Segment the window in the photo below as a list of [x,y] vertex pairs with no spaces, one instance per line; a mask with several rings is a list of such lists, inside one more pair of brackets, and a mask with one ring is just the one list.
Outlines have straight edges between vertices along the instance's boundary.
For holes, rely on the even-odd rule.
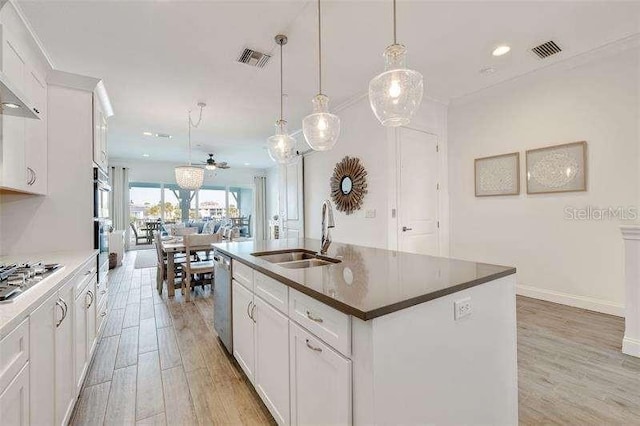
[[159,185],[144,185],[140,184],[130,186],[130,218],[132,222],[137,221],[156,220],[162,217],[161,200],[161,189]]
[[198,217],[205,220],[227,218],[227,211],[226,188],[204,188],[198,191]]

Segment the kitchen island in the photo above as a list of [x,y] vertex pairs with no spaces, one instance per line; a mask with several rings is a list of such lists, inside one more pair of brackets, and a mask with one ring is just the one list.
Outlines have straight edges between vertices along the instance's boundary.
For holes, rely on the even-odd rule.
[[319,240],[299,239],[215,244],[216,252],[231,257],[233,355],[279,424],[518,424],[515,291],[515,268],[335,243],[331,244],[326,255],[317,255],[321,245]]

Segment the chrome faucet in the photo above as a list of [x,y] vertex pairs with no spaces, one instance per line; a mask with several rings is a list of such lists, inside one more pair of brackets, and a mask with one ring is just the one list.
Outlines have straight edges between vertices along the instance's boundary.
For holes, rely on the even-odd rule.
[[[330,228],[335,228],[335,224],[334,220],[333,209],[330,200],[325,200],[322,205],[322,226],[321,249],[320,254],[325,255],[331,243]],[[328,223],[325,222],[328,220]]]

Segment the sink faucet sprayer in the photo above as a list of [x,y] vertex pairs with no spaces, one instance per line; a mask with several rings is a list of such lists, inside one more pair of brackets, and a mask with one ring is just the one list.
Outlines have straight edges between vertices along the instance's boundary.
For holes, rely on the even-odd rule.
[[[334,220],[333,209],[330,200],[325,200],[322,205],[322,226],[321,249],[320,254],[325,255],[331,243],[330,228],[335,228],[335,224]],[[328,219],[328,225],[326,222]]]

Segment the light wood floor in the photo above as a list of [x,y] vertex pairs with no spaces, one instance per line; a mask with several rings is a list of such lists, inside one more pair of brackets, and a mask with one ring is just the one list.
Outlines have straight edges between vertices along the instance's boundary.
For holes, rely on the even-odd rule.
[[[213,310],[211,294],[198,288],[192,303],[185,303],[178,292],[174,300],[159,296],[155,290],[155,269],[133,269],[136,252],[130,252],[123,266],[110,272],[110,285],[112,310],[82,391],[71,424],[76,425],[98,425],[159,424],[180,425],[203,424],[274,424],[273,419],[236,364],[221,346],[213,329]],[[518,297],[519,422],[524,425],[553,424],[593,425],[614,424],[640,424],[640,360],[620,353],[624,321],[619,318],[527,298]]]

